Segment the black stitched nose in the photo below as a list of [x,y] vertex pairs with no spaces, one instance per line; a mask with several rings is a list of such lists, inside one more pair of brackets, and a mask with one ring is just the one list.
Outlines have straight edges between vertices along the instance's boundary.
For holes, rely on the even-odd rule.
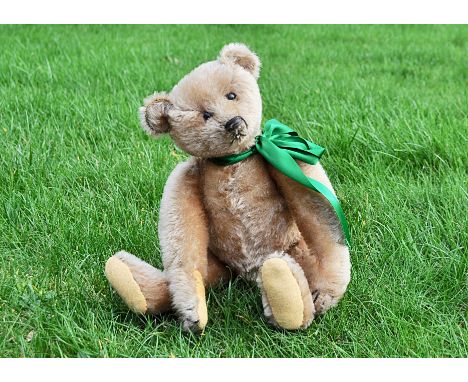
[[230,130],[229,131],[238,129],[242,124],[244,121],[243,117],[237,116],[228,121],[225,125],[226,130]]

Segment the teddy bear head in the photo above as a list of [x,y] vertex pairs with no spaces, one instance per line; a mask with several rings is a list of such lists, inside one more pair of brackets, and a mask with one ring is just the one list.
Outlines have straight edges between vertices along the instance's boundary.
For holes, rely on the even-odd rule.
[[187,75],[168,93],[156,93],[145,100],[144,106],[140,108],[140,116],[143,129],[154,137],[166,133],[171,137],[177,146],[189,154],[201,158],[217,157],[241,152],[253,145],[256,137],[261,131],[262,101],[257,81],[260,69],[260,62],[257,56],[244,44],[230,43],[222,49],[217,60],[202,64]]

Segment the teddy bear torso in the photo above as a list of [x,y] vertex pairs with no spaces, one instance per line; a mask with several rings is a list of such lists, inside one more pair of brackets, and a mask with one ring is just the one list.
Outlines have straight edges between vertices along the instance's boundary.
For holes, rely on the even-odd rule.
[[286,251],[300,241],[301,235],[289,211],[285,201],[278,189],[267,168],[267,164],[260,155],[254,155],[236,164],[224,167],[216,165],[208,161],[200,162],[201,178],[201,190],[208,217],[209,231],[209,248],[214,255],[241,274],[246,274],[250,271],[258,268],[266,257],[276,251]]

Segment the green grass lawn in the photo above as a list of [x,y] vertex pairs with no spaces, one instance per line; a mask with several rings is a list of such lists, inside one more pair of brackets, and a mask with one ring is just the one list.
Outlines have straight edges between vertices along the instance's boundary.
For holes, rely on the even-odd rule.
[[[468,165],[467,72],[468,26],[0,26],[0,357],[375,357],[468,357],[467,169]],[[338,306],[302,332],[280,332],[268,326],[262,316],[261,301],[257,287],[239,279],[208,294],[209,323],[203,336],[185,335],[173,314],[149,319],[131,314],[105,280],[103,269],[106,258],[123,248],[160,267],[161,263],[157,234],[158,207],[165,179],[184,155],[175,150],[169,139],[152,140],[140,129],[136,110],[146,96],[157,90],[169,90],[183,75],[202,62],[214,59],[223,44],[234,41],[246,42],[258,53],[264,65],[259,83],[264,99],[264,119],[277,118],[329,150],[322,160],[337,190],[351,226],[353,273],[348,292]]]

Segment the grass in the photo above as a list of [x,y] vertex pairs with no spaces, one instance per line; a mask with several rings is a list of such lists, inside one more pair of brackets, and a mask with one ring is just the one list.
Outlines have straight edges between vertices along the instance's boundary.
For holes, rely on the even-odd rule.
[[[0,357],[468,357],[467,164],[467,55],[468,27],[462,26],[0,26]],[[315,321],[307,331],[291,333],[273,330],[263,320],[257,287],[238,280],[209,293],[209,325],[201,337],[185,334],[172,314],[154,319],[132,315],[109,286],[103,274],[104,263],[116,250],[125,249],[160,267],[161,263],[156,229],[162,188],[172,168],[184,157],[166,139],[152,141],[140,130],[136,111],[144,97],[156,90],[169,90],[189,69],[216,56],[223,43],[242,40],[256,50],[264,63],[260,83],[264,101],[264,118],[278,118],[329,149],[322,161],[338,191],[351,226],[353,274],[348,292],[337,308]]]

